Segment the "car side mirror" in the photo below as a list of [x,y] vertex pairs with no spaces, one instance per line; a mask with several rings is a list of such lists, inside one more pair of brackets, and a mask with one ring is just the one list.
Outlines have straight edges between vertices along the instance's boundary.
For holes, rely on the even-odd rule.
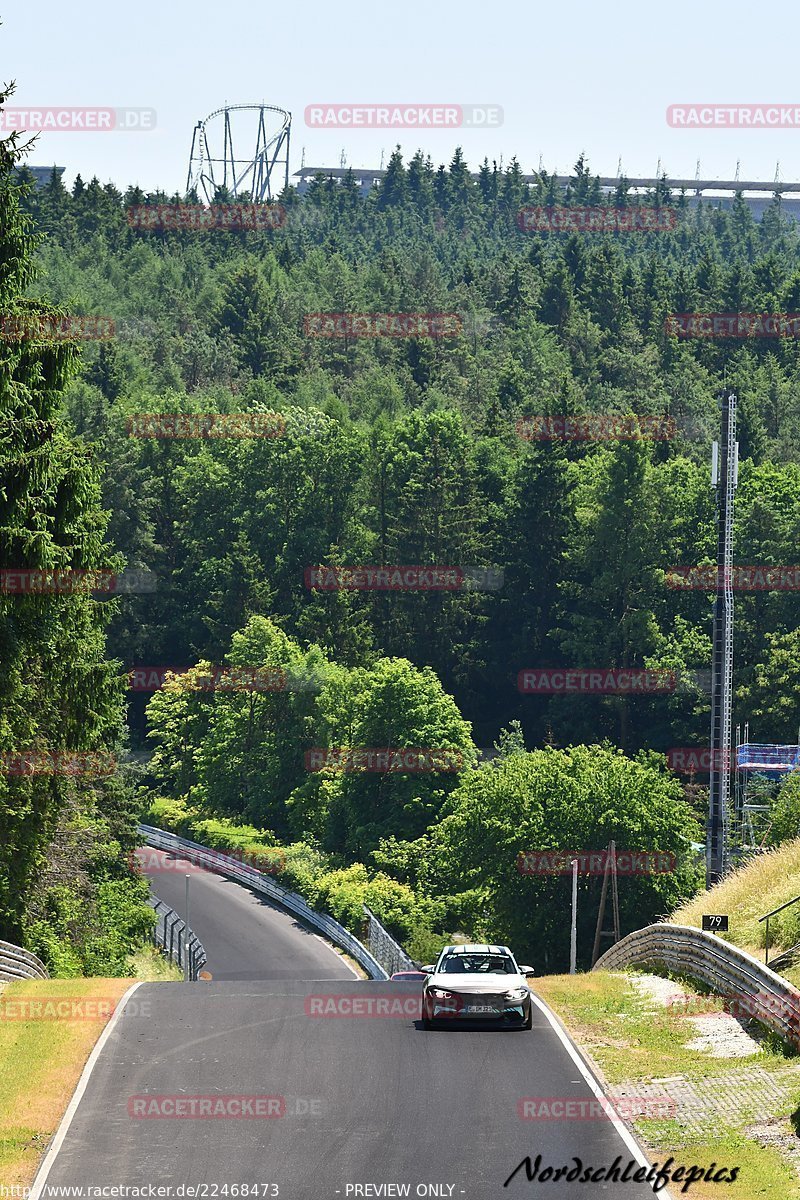
[[535,974],[535,971],[533,967],[528,965],[520,965],[520,972],[526,976]]
[[428,965],[419,966],[419,970],[427,974],[433,974],[435,970],[435,964],[430,964]]

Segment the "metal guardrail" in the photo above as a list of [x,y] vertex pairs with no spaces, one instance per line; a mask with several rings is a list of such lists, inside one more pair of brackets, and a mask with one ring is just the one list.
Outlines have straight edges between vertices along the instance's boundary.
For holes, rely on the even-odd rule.
[[0,980],[7,981],[22,979],[43,979],[50,978],[47,969],[38,957],[32,953],[18,946],[4,941],[0,941]]
[[220,851],[210,849],[166,831],[145,825],[139,825],[139,834],[148,845],[180,856],[234,880],[264,895],[321,933],[353,957],[373,980],[386,980],[390,975],[364,945],[332,917],[314,911],[301,896],[282,887],[262,872]]
[[771,969],[779,973],[784,972],[786,969],[795,965],[800,958],[800,943],[797,943],[792,946],[777,953],[768,961]]
[[765,934],[765,966],[769,961],[769,919],[800,901],[800,895],[777,907],[769,912],[758,918],[758,923],[766,921]]
[[416,969],[416,965],[403,949],[388,932],[378,919],[367,906],[363,905],[365,917],[365,936],[367,947],[375,959],[380,962],[386,972],[390,975],[395,972]]
[[153,930],[153,943],[165,952],[166,957],[185,970],[185,958],[188,954],[188,979],[195,982],[201,970],[207,961],[205,949],[191,928],[188,931],[188,942],[185,937],[186,929],[185,921],[168,905],[155,897],[150,897],[149,902],[156,912],[158,920]]
[[655,964],[677,974],[701,981],[737,1004],[737,1015],[751,1016],[794,1046],[800,1047],[800,991],[753,956],[713,934],[687,926],[659,923],[629,934],[603,954],[592,970],[611,970],[627,966]]

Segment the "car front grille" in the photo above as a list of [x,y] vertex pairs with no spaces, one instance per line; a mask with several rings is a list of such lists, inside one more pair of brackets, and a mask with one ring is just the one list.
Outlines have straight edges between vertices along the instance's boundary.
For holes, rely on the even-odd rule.
[[458,996],[459,1003],[464,1006],[470,1006],[477,1005],[491,1008],[499,1013],[506,1007],[507,1002],[502,994],[476,993],[459,993]]

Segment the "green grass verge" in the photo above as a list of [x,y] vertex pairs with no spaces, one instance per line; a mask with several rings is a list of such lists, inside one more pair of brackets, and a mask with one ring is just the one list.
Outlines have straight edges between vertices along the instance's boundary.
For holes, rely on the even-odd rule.
[[[761,1145],[746,1131],[758,1125],[793,1137],[790,1119],[800,1103],[800,1061],[773,1040],[747,1058],[720,1058],[686,1046],[698,1033],[684,1011],[666,1008],[637,992],[629,976],[596,972],[574,976],[549,976],[533,981],[536,992],[555,1010],[608,1086],[637,1085],[659,1084],[675,1097],[687,1085],[695,1095],[707,1097],[707,1109],[701,1119],[689,1120],[679,1098],[676,1119],[635,1119],[633,1128],[654,1162],[673,1156],[676,1165],[740,1167],[739,1177],[732,1184],[694,1183],[686,1194],[681,1192],[682,1183],[670,1185],[673,1197],[687,1194],[695,1200],[719,1200],[721,1194],[733,1200],[754,1200],[767,1196],[789,1200],[800,1200],[800,1180],[792,1162],[775,1148]],[[722,1002],[701,995],[682,983],[681,990],[696,998],[697,1012],[722,1010]],[[630,1095],[640,1094],[625,1086]]]
[[153,946],[143,946],[131,956],[130,961],[134,971],[134,981],[166,982],[171,981],[180,981],[184,979],[183,971],[163,955]]
[[[76,1086],[82,1070],[114,1007],[133,981],[129,979],[90,978],[18,982],[4,986],[0,998],[0,1182],[5,1187],[30,1185],[42,1153],[58,1125]],[[66,1001],[71,1003],[94,1001],[93,1015],[68,1020],[58,1016],[27,1017],[31,1002]]]

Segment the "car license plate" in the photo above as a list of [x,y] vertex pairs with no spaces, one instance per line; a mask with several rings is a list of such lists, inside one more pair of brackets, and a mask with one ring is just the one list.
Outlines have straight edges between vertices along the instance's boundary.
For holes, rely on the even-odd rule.
[[467,1013],[496,1014],[497,1010],[496,1008],[490,1005],[465,1005],[463,1011]]

